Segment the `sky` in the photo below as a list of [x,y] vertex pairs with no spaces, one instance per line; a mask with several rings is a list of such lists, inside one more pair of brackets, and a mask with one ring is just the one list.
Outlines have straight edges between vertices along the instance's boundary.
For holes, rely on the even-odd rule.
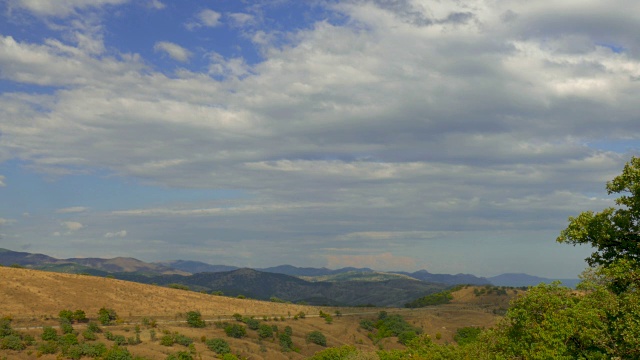
[[513,271],[558,278],[574,278],[587,266],[584,260],[593,249],[555,243],[569,216],[614,205],[604,187],[640,149],[640,2],[633,0],[596,1],[592,0],[461,0],[457,1],[373,0],[170,1],[166,0],[0,0],[0,247],[66,258],[131,256],[145,261],[192,260],[239,266],[369,267],[379,270],[427,270],[434,273],[470,273],[485,277]]

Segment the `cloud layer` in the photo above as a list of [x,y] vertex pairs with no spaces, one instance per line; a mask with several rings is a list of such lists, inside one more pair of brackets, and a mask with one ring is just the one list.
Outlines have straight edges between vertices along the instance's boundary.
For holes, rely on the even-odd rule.
[[[192,15],[192,28],[249,25],[240,35],[251,40],[263,58],[253,64],[238,56],[220,55],[216,48],[189,48],[157,38],[153,49],[185,65],[198,54],[210,61],[199,68],[156,69],[151,59],[113,49],[102,55],[76,44],[53,38],[36,41],[0,34],[0,75],[5,81],[54,89],[49,92],[8,91],[0,95],[0,152],[21,160],[42,174],[71,174],[106,168],[114,174],[172,188],[241,189],[248,197],[223,203],[164,204],[160,207],[128,208],[109,213],[111,224],[96,237],[123,238],[110,228],[134,229],[140,243],[159,240],[166,255],[175,241],[205,247],[237,240],[236,254],[288,251],[281,259],[312,253],[316,263],[346,264],[347,260],[373,264],[378,258],[399,265],[441,264],[429,250],[458,249],[454,237],[473,245],[475,233],[525,230],[531,244],[549,244],[570,214],[611,204],[602,190],[604,185],[639,147],[618,149],[617,144],[640,138],[637,109],[640,92],[640,26],[634,17],[640,10],[638,3],[620,0],[618,6],[599,2],[515,1],[490,2],[468,1],[426,4],[416,1],[359,1],[325,3],[326,19],[288,30],[258,26],[263,23],[248,11],[224,14],[206,9]],[[14,5],[42,16],[66,16],[90,7],[116,5],[122,1],[66,2],[55,10],[40,1],[16,1]],[[339,255],[336,250],[360,248],[374,249],[375,253]],[[193,226],[191,238],[179,230],[186,222]],[[156,230],[150,225],[136,223],[141,216],[158,224]],[[243,255],[223,259],[240,262]]]

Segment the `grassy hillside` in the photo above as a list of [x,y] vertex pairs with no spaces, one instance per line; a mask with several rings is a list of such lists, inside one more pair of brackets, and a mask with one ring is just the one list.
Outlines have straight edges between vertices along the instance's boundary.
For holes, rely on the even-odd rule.
[[[195,350],[201,359],[215,359],[215,354],[200,340],[219,337],[228,341],[233,352],[249,359],[303,359],[322,349],[322,346],[306,342],[305,335],[312,331],[320,331],[327,337],[327,346],[353,345],[364,350],[403,348],[396,338],[387,338],[375,343],[367,337],[367,332],[359,326],[361,319],[375,319],[380,309],[360,308],[332,308],[296,305],[214,296],[195,292],[92,276],[46,272],[27,269],[0,267],[0,317],[9,316],[14,319],[12,325],[21,332],[31,334],[39,343],[42,329],[34,327],[45,325],[57,325],[57,314],[64,309],[83,309],[94,322],[100,307],[113,308],[121,318],[115,325],[102,328],[116,335],[132,338],[136,324],[141,328],[141,344],[127,346],[132,353],[150,359],[165,359],[168,354],[188,349],[180,345],[166,346],[151,340],[152,330],[159,339],[165,333],[179,333],[193,340]],[[462,295],[455,304],[421,309],[400,309],[384,308],[387,312],[400,314],[414,326],[420,327],[434,338],[439,334],[439,342],[451,342],[456,329],[465,326],[491,326],[498,318],[492,312],[465,302]],[[245,316],[254,316],[264,324],[277,327],[280,333],[289,325],[293,332],[291,338],[295,351],[283,352],[277,338],[259,339],[257,331],[247,330],[247,338],[237,339],[227,337],[223,329],[213,326],[216,321],[238,322],[229,319],[234,312]],[[207,327],[200,329],[188,328],[184,322],[186,311],[199,310],[207,322]],[[5,356],[10,359],[34,359],[37,354],[34,346],[23,351],[0,350],[0,357]],[[318,316],[320,311],[334,315],[330,324]],[[156,328],[144,325],[143,317],[157,320]],[[98,333],[98,340],[111,347],[114,343]],[[304,311],[307,315],[304,319],[294,320],[292,315]],[[41,360],[55,359],[56,355],[42,355]],[[74,324],[80,334],[86,325]],[[343,316],[336,316],[335,311],[340,311]]]

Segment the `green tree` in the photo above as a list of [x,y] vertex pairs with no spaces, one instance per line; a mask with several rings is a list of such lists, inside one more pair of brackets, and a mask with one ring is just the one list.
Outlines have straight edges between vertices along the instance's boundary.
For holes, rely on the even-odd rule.
[[209,349],[215,353],[223,355],[231,352],[230,346],[226,340],[219,338],[215,338],[206,341],[206,344]]
[[618,259],[623,258],[640,261],[640,158],[634,157],[624,166],[622,173],[606,184],[607,194],[623,194],[614,201],[619,208],[608,208],[598,213],[591,211],[586,211],[575,217],[570,217],[568,227],[562,231],[556,241],[562,243],[567,243],[575,245],[582,244],[588,244],[597,250],[586,260],[590,266],[607,265]]
[[327,344],[326,338],[324,334],[323,334],[319,331],[313,331],[309,333],[308,333],[306,337],[306,341],[309,342],[317,344],[317,345],[326,346]]
[[115,311],[115,310],[102,307],[103,308],[99,309],[98,315],[98,319],[102,325],[109,325],[113,323],[117,318],[118,317]]
[[187,313],[187,322],[190,327],[198,328],[202,328],[206,326],[205,322],[202,318],[201,313],[198,311],[190,311],[188,312]]

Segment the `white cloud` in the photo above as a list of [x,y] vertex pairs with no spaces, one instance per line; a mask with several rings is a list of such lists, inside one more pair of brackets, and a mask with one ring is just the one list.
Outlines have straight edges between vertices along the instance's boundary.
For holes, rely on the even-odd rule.
[[6,185],[5,180],[5,176],[0,175],[0,187],[5,187]]
[[169,42],[162,41],[158,42],[154,45],[154,49],[157,53],[159,51],[164,52],[169,55],[172,59],[182,62],[187,62],[192,54],[188,50],[176,44]]
[[255,18],[252,14],[243,13],[237,12],[239,13],[230,13],[225,16],[227,16],[231,19],[232,23],[236,26],[240,26],[240,27],[255,23]]
[[130,0],[58,0],[54,1],[46,0],[9,0],[10,5],[27,10],[37,15],[48,16],[56,16],[63,17],[71,14],[78,10],[89,8],[101,7],[107,5],[116,5],[128,2]]
[[150,0],[149,2],[149,6],[155,9],[160,10],[164,9],[166,6],[165,4],[158,0]]
[[127,233],[127,231],[125,230],[120,230],[122,231],[113,232],[109,232],[104,235],[105,238],[115,238],[117,237],[122,238],[126,237]]
[[215,27],[220,25],[221,14],[217,12],[210,9],[204,9],[199,12],[195,15],[196,20],[186,23],[185,26],[187,29],[192,30],[201,27]]
[[[220,245],[217,241],[238,241],[237,251],[248,244],[262,250],[260,239],[278,239],[273,254],[300,246],[301,252],[327,241],[326,248],[358,248],[357,242],[393,240],[399,248],[392,256],[405,256],[414,249],[430,256],[431,245],[445,247],[453,230],[470,233],[519,229],[546,231],[528,236],[530,243],[553,242],[553,236],[565,223],[566,217],[586,208],[598,209],[608,202],[603,184],[617,174],[632,152],[610,148],[622,139],[638,139],[637,103],[640,93],[640,44],[636,2],[621,7],[603,3],[553,2],[424,2],[348,1],[335,3],[324,9],[343,21],[321,21],[294,31],[253,26],[242,35],[253,40],[261,57],[259,64],[209,51],[210,66],[164,75],[139,55],[117,54],[100,46],[100,30],[72,29],[91,36],[28,42],[6,35],[0,37],[0,77],[14,82],[55,87],[46,93],[6,92],[0,95],[0,153],[4,158],[19,158],[38,171],[53,174],[101,169],[171,188],[238,189],[250,199],[233,199],[223,205],[195,203],[116,211],[118,224],[101,225],[98,237],[120,227],[143,234],[149,239],[180,238],[174,229],[189,215],[196,234],[183,242]],[[189,51],[174,43],[158,42],[154,49],[184,63],[191,58]],[[192,26],[219,26],[220,14],[206,11]],[[250,15],[224,14],[233,25],[250,24]],[[135,220],[148,215],[149,224],[137,224]],[[461,236],[472,249],[473,236]],[[623,51],[614,51],[605,44],[618,45]],[[72,9],[80,2],[64,2]]]
[[67,213],[79,213],[84,212],[88,210],[88,208],[86,207],[74,206],[76,207],[71,207],[58,209],[54,212],[64,214]]
[[69,234],[77,231],[85,227],[84,226],[84,225],[78,222],[72,221],[66,221],[59,224],[67,230],[67,234]]
[[0,218],[0,226],[3,226],[12,224],[16,223],[16,220],[12,219]]

